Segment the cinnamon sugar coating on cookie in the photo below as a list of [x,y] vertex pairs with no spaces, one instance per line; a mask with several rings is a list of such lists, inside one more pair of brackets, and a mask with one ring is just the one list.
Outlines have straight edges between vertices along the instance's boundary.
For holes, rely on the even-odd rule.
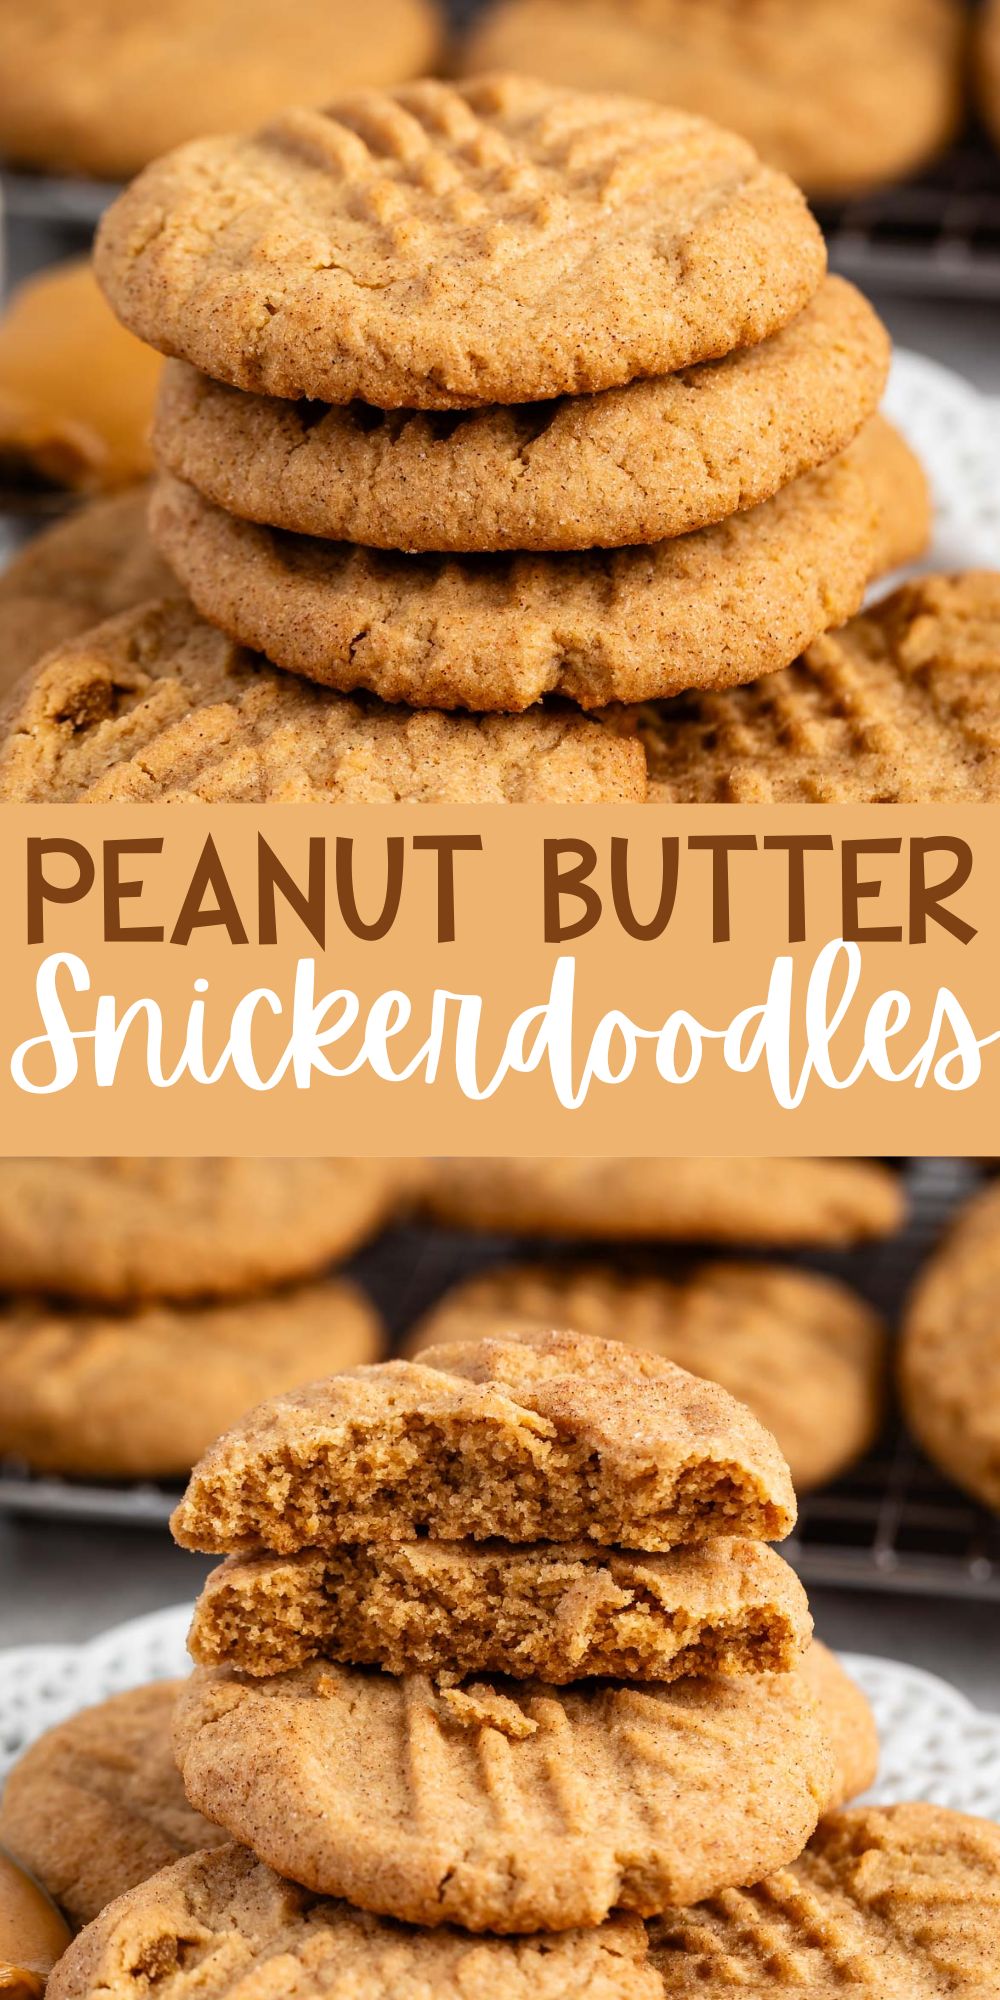
[[697,1547],[653,1557],[579,1545],[442,1542],[382,1543],[282,1558],[265,1554],[229,1560],[209,1577],[196,1606],[189,1644],[193,1657],[202,1665],[225,1665],[259,1678],[320,1659],[382,1667],[393,1673],[423,1672],[442,1682],[485,1671],[561,1683],[598,1675],[668,1682],[687,1674],[772,1672],[790,1670],[808,1641],[811,1626],[804,1591],[789,1566],[763,1543],[721,1537]]
[[49,1986],[49,2000],[229,2000],[353,2000],[491,2000],[661,2000],[660,1982],[647,1960],[646,1934],[639,1919],[618,1913],[598,1928],[511,1939],[474,1937],[453,1929],[415,1930],[368,1915],[340,1901],[321,1899],[274,1873],[245,1849],[229,1844],[214,1854],[198,1854],[176,1864],[114,1905],[75,1942],[61,1960]]
[[600,390],[749,346],[792,319],[816,291],[826,265],[822,239],[797,188],[761,165],[749,145],[708,123],[636,99],[581,95],[524,78],[495,76],[460,84],[421,82],[389,92],[359,91],[320,111],[290,109],[250,138],[206,138],[148,167],[104,215],[96,246],[97,274],[124,323],[147,342],[242,390],[344,403],[357,398],[379,407],[449,408]]
[[1000,1512],[1000,1188],[992,1185],[961,1210],[916,1282],[905,1314],[900,1352],[900,1386],[908,1423],[927,1453],[952,1481],[996,1512]]
[[646,1915],[761,1875],[799,1853],[831,1793],[834,1765],[820,1709],[800,1674],[690,1679],[665,1687],[599,1680],[556,1689],[537,1682],[491,1679],[439,1690],[423,1675],[394,1676],[323,1663],[255,1682],[223,1670],[196,1670],[176,1711],[175,1746],[188,1798],[285,1875],[365,1908],[434,1927],[452,1921],[474,1931],[560,1930],[600,1922],[616,1906]]
[[65,519],[39,533],[0,573],[0,618],[3,630],[3,652],[0,661],[0,695],[55,646],[71,641],[90,628],[150,598],[180,598],[181,590],[165,562],[154,550],[147,533],[148,488],[85,503]]
[[775,1541],[789,1532],[796,1514],[788,1470],[771,1436],[725,1392],[654,1356],[637,1354],[613,1342],[551,1332],[514,1340],[492,1339],[431,1349],[419,1362],[396,1361],[350,1371],[264,1404],[212,1448],[196,1468],[171,1525],[182,1546],[231,1554],[263,1547],[279,1554],[370,1541],[406,1542],[424,1534],[441,1540],[578,1541],[658,1551],[728,1533]]
[[806,2000],[991,2000],[996,1988],[1000,1886],[1000,1831],[994,1823],[930,1804],[909,1803],[886,1807],[861,1807],[830,1814],[797,1862],[748,1890],[734,1891],[659,1919],[650,1929],[651,1957],[663,1983],[664,2000],[691,2000],[706,1993],[752,1995],[789,1993]]
[[716,1381],[752,1411],[780,1445],[798,1494],[828,1482],[868,1448],[876,1434],[883,1409],[887,1354],[885,1328],[868,1304],[834,1279],[798,1269],[735,1261],[702,1266],[673,1279],[654,1272],[624,1272],[610,1265],[565,1263],[500,1265],[455,1284],[429,1311],[410,1336],[407,1350],[414,1354],[439,1342],[497,1333],[512,1334],[556,1324],[663,1355],[695,1375]]

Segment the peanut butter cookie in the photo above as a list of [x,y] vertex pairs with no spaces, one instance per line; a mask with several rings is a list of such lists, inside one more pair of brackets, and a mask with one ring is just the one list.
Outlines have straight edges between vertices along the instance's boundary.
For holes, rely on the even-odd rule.
[[184,1477],[207,1447],[253,1404],[290,1386],[343,1367],[376,1360],[382,1344],[379,1320],[363,1293],[348,1281],[335,1279],[240,1300],[187,1308],[153,1304],[136,1313],[99,1313],[25,1301],[8,1303],[0,1314],[0,1456],[10,1455],[43,1472],[102,1479],[167,1479]]
[[651,1958],[662,1980],[665,2000],[704,2000],[705,1995],[794,1993],[798,2000],[958,2000],[992,2000],[1000,1940],[1000,1827],[929,1803],[836,1811],[824,1820],[800,1859],[752,1889],[729,1893],[693,1908],[673,1911],[650,1927]]
[[871,1706],[862,1690],[847,1672],[835,1654],[815,1639],[802,1658],[801,1669],[820,1707],[834,1751],[835,1781],[829,1804],[830,1809],[843,1806],[870,1788],[877,1776],[879,1756],[878,1732]]
[[903,1221],[904,1203],[900,1179],[891,1170],[871,1162],[826,1159],[652,1158],[519,1158],[441,1159],[432,1165],[423,1197],[427,1214],[445,1227],[595,1241],[682,1241],[764,1245],[849,1244],[892,1234]]
[[782,168],[814,197],[842,198],[903,178],[944,145],[960,117],[963,18],[956,0],[874,0],[864,7],[840,0],[689,0],[500,0],[477,18],[463,53],[467,69],[512,68],[583,88],[636,90],[684,109],[709,116],[749,139],[765,159]]
[[590,396],[451,414],[330,406],[245,395],[175,362],[165,371],[155,424],[159,462],[230,514],[275,527],[361,545],[412,552],[570,550],[656,542],[698,529],[765,501],[786,484],[846,448],[880,400],[888,369],[889,339],[868,303],[842,279],[830,277],[800,316],[768,339],[725,359]]
[[6,1291],[32,1291],[112,1304],[153,1299],[191,1300],[239,1295],[311,1275],[377,1232],[415,1181],[417,1170],[406,1162],[355,1159],[11,1158],[0,1159],[0,1287]]
[[7,1777],[0,1803],[0,1838],[37,1879],[76,1925],[87,1923],[109,1903],[181,1855],[219,1845],[225,1836],[187,1804],[173,1757],[170,1726],[181,1681],[163,1681],[132,1690],[80,1712],[46,1732],[24,1754]]
[[1000,1188],[994,1185],[975,1197],[959,1215],[918,1280],[905,1315],[900,1353],[900,1386],[907,1418],[919,1441],[951,1480],[1000,1513]]
[[849,450],[790,484],[765,502],[715,525],[647,547],[529,555],[417,556],[366,549],[299,536],[237,519],[167,474],[156,487],[149,517],[153,538],[202,615],[287,670],[347,692],[361,688],[418,707],[521,711],[549,695],[564,695],[588,710],[611,702],[661,698],[695,686],[728,687],[786,667],[820,632],[854,614],[884,553],[884,499],[862,433]]
[[665,1687],[598,1681],[560,1689],[509,1680],[466,1682],[461,1688],[437,1689],[424,1676],[397,1677],[323,1664],[253,1682],[223,1670],[196,1670],[175,1711],[175,1747],[188,1799],[283,1874],[363,1908],[432,1927],[453,1922],[473,1931],[561,1930],[601,1922],[616,1906],[647,1915],[760,1877],[799,1854],[831,1792],[833,1760],[818,1706],[799,1674],[690,1679]]
[[288,103],[361,84],[393,83],[433,68],[440,51],[441,19],[431,0],[368,0],[361,11],[348,0],[298,0],[292,23],[277,0],[163,0],[153,9],[112,0],[4,0],[0,25],[0,154],[21,165],[115,180],[127,178],[168,148],[229,126],[247,130]]
[[409,1339],[411,1354],[440,1342],[563,1326],[666,1356],[693,1374],[716,1381],[752,1411],[777,1440],[799,1494],[829,1482],[867,1449],[879,1428],[886,1368],[886,1336],[876,1314],[857,1296],[833,1279],[789,1268],[732,1262],[701,1267],[676,1280],[652,1273],[630,1274],[602,1265],[514,1265],[486,1270],[454,1286],[433,1306]]
[[638,1917],[617,1914],[597,1928],[510,1939],[474,1937],[451,1929],[414,1930],[381,1921],[342,1902],[319,1898],[275,1874],[243,1847],[229,1846],[180,1861],[116,1903],[70,1947],[49,1983],[48,2000],[227,2000],[278,1993],[302,2000],[439,2000],[662,2000],[660,1980],[647,1961],[646,1933]]
[[459,85],[425,81],[387,93],[360,90],[320,111],[288,110],[252,137],[201,140],[150,166],[105,214],[96,243],[97,274],[125,324],[148,343],[239,389],[339,403],[359,399],[379,407],[444,408],[525,401],[605,389],[749,346],[792,319],[818,288],[826,264],[822,240],[800,194],[785,177],[761,166],[750,146],[709,123],[631,98],[583,95],[523,78],[496,76]]
[[0,715],[0,800],[22,803],[304,803],[453,804],[642,802],[646,787],[644,751],[634,731],[616,734],[562,706],[539,707],[522,716],[475,716],[387,707],[374,698],[349,699],[277,671],[206,623],[187,605],[160,599],[56,646],[11,693]]
[[210,1575],[196,1606],[189,1648],[200,1665],[225,1665],[256,1678],[300,1667],[318,1659],[382,1667],[393,1673],[422,1672],[442,1682],[473,1673],[499,1673],[558,1684],[597,1675],[667,1682],[688,1674],[785,1671],[794,1666],[812,1630],[805,1595],[793,1572],[767,1544],[722,1536],[697,1547],[653,1557],[577,1545],[445,1542],[381,1543],[282,1558],[265,1554],[231,1559]]
[[773,1440],[749,1413],[717,1386],[696,1380],[664,1359],[580,1335],[549,1333],[457,1343],[426,1351],[419,1362],[395,1361],[348,1371],[262,1405],[212,1448],[196,1468],[171,1525],[180,1544],[212,1553],[336,1549],[344,1543],[409,1541],[423,1534],[440,1540],[577,1541],[657,1552],[724,1534],[779,1540],[794,1524],[794,1498],[786,1466]]
[[84,504],[64,520],[38,534],[0,573],[0,618],[4,640],[0,654],[0,696],[47,653],[117,613],[152,598],[182,597],[172,572],[153,548],[147,533],[148,491],[144,487]]

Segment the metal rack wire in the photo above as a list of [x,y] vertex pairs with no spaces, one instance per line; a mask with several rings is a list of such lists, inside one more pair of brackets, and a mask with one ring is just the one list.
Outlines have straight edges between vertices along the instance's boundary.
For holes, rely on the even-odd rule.
[[[930,1466],[894,1419],[876,1448],[835,1485],[803,1499],[797,1532],[784,1549],[807,1584],[1000,1602],[1000,1521],[978,1508]],[[545,1245],[410,1228],[395,1230],[364,1250],[351,1268],[380,1307],[394,1343],[452,1282],[477,1268],[518,1255],[547,1254]],[[843,1275],[894,1321],[913,1275],[948,1216],[973,1185],[974,1169],[960,1160],[907,1162],[910,1216],[906,1229],[893,1241],[847,1253],[803,1256],[794,1261]],[[36,1477],[20,1467],[0,1465],[0,1512],[163,1530],[180,1490],[157,1485],[103,1486]],[[632,1258],[611,1246],[605,1254],[625,1262]],[[551,1255],[567,1256],[566,1246],[551,1246]]]
[[980,131],[970,128],[965,137],[918,179],[874,193],[865,199],[820,210],[833,267],[861,285],[947,298],[1000,300],[1000,153]]

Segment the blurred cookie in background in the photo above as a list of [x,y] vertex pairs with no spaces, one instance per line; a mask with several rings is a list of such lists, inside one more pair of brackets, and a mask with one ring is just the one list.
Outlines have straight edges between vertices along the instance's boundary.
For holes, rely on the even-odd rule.
[[750,140],[764,159],[786,171],[814,198],[845,198],[904,178],[946,145],[961,115],[965,15],[957,0],[738,0],[497,0],[473,25],[460,58],[466,73],[498,68],[516,69],[580,88],[631,91],[716,120]]
[[422,1199],[426,1214],[444,1227],[589,1241],[704,1242],[765,1245],[844,1245],[891,1235],[904,1221],[905,1203],[900,1176],[878,1164],[858,1160],[770,1158],[510,1158],[441,1158],[430,1165]]
[[899,1366],[901,1395],[909,1425],[928,1455],[951,1480],[995,1512],[1000,1512],[1000,1186],[991,1185],[961,1210],[915,1285],[903,1323]]
[[414,1328],[406,1349],[413,1354],[439,1343],[562,1326],[660,1354],[696,1375],[714,1380],[747,1405],[778,1441],[799,1494],[829,1482],[867,1450],[878,1430],[882,1412],[886,1354],[885,1332],[875,1311],[837,1280],[791,1268],[735,1262],[706,1265],[680,1278],[619,1272],[601,1265],[514,1265],[497,1267],[456,1284]]
[[102,296],[88,260],[76,259],[49,267],[17,288],[0,318],[0,487],[16,496],[18,488],[55,487],[95,493],[116,490],[143,480],[153,467],[149,433],[162,361],[119,323]]
[[252,1406],[300,1383],[379,1359],[383,1343],[379,1318],[361,1289],[345,1279],[331,1279],[249,1298],[199,1306],[148,1305],[133,1313],[109,1313],[23,1300],[0,1307],[0,1451],[41,1473],[100,1480],[183,1478],[212,1442]]
[[362,8],[342,0],[163,0],[154,8],[132,0],[5,0],[0,13],[0,154],[12,165],[115,181],[130,176],[152,159],[189,139],[216,132],[251,127],[291,102],[315,103],[354,86],[397,83],[437,67],[442,31],[435,0],[367,0]]
[[979,109],[996,143],[1000,147],[1000,0],[983,0],[977,20],[974,54],[974,80]]

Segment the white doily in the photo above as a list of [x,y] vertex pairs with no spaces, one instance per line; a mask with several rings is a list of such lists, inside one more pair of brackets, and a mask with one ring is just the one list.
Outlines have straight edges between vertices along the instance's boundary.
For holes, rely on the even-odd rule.
[[[884,1802],[921,1799],[1000,1820],[1000,1719],[978,1711],[944,1681],[902,1664],[858,1655],[844,1655],[844,1664],[865,1690],[876,1714],[882,1749],[880,1777],[871,1797]],[[119,1691],[153,1679],[183,1674],[190,1668],[185,1643],[192,1608],[183,1604],[125,1624],[84,1645],[23,1647],[0,1653],[0,1781],[22,1750],[44,1730],[79,1709]]]

